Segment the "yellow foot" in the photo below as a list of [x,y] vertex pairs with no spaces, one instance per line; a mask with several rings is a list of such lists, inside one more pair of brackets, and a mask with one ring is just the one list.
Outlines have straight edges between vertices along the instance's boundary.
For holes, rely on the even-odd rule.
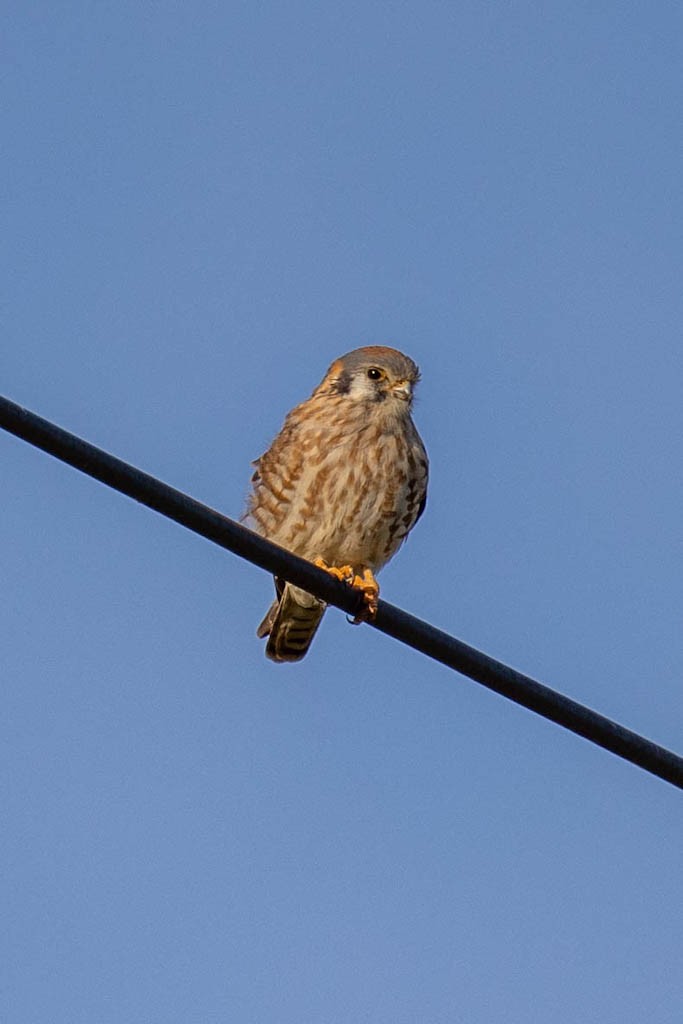
[[365,569],[362,576],[355,575],[351,584],[355,588],[361,590],[364,601],[364,605],[359,613],[353,620],[353,624],[358,624],[369,621],[373,621],[377,615],[379,594],[379,586],[370,569]]
[[318,567],[325,570],[338,580],[351,584],[353,583],[354,573],[353,568],[348,565],[340,567],[333,566],[329,566],[323,558],[316,558],[314,564]]
[[321,558],[316,558],[314,564],[328,572],[336,578],[361,591],[363,595],[364,605],[356,617],[352,620],[354,624],[375,620],[378,608],[379,586],[370,569],[365,569],[362,576],[355,574],[353,568],[347,565],[342,567],[330,566]]

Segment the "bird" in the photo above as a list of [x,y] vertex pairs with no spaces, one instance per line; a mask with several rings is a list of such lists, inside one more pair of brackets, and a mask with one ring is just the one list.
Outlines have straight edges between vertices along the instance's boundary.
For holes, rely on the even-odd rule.
[[[377,613],[379,589],[375,576],[397,551],[425,509],[429,468],[427,453],[411,416],[415,387],[420,377],[418,366],[410,358],[394,348],[376,345],[357,348],[335,360],[309,398],[290,411],[282,428],[266,452],[255,461],[250,493],[243,521],[262,536],[321,567],[363,593],[363,609],[354,621],[372,620]],[[275,576],[275,599],[257,630],[258,638],[267,637],[266,656],[276,662],[297,662],[306,655],[326,609],[326,602]]]

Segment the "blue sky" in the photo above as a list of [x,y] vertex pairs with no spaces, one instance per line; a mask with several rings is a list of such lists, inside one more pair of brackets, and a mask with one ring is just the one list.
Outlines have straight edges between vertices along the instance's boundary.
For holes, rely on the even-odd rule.
[[[683,10],[675,3],[118,4],[10,4],[4,19],[3,393],[233,517],[241,513],[253,460],[335,357],[360,344],[395,344],[423,368],[416,419],[432,457],[428,512],[381,580],[385,597],[669,747],[683,749],[681,601],[681,341]],[[517,1024],[678,1023],[683,1003],[681,805],[678,791],[331,610],[307,659],[296,667],[268,664],[254,632],[272,596],[267,575],[8,436],[0,436],[3,706],[3,1019],[10,1024],[263,1024]]]

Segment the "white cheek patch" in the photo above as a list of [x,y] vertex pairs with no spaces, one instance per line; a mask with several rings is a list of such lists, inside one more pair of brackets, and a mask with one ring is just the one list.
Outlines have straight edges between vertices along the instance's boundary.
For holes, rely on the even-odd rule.
[[350,396],[358,400],[376,400],[377,396],[376,383],[363,374],[356,377],[352,378],[350,390]]

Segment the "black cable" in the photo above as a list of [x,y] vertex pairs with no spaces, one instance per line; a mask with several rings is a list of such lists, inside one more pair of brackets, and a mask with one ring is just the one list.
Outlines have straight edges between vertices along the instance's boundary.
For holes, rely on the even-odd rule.
[[[357,615],[362,601],[360,594],[312,564],[261,537],[232,520],[16,404],[0,396],[0,426],[24,440],[281,578],[285,578],[351,615]],[[676,786],[683,789],[683,761],[681,757],[492,658],[381,599],[374,626],[381,631]]]

